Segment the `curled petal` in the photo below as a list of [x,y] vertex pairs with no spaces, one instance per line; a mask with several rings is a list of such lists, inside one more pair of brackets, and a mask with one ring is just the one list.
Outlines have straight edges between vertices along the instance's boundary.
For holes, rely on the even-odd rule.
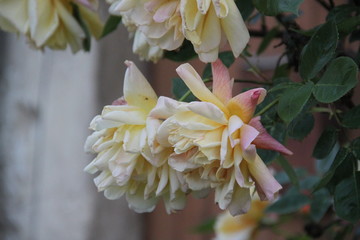
[[275,197],[278,192],[282,187],[276,180],[272,175],[264,163],[258,155],[257,155],[254,161],[248,161],[248,165],[250,173],[252,177],[255,182],[257,191],[259,194],[261,200],[267,200],[271,201],[275,199]]
[[231,202],[230,203],[228,207],[228,209],[231,215],[234,216],[241,214],[247,213],[248,212],[250,208],[251,200],[250,189],[248,188],[241,188],[237,186],[235,186],[234,191]]
[[253,118],[249,123],[249,125],[253,126],[255,128],[259,131],[259,134],[253,143],[259,148],[273,150],[281,153],[287,155],[292,155],[293,153],[288,149],[280,143],[269,134],[268,134],[266,130],[262,125],[260,120],[260,116]]
[[152,117],[160,119],[166,119],[175,114],[180,106],[182,104],[181,103],[173,99],[167,97],[161,96],[161,98],[160,96],[156,105],[149,114],[150,117]]
[[239,94],[231,99],[228,103],[227,106],[232,114],[237,115],[245,122],[243,123],[247,123],[250,121],[254,114],[257,105],[262,102],[265,97],[267,91],[263,88],[255,88]]
[[242,150],[243,150],[247,149],[254,140],[259,135],[259,131],[258,131],[253,127],[249,125],[245,124],[241,127],[240,134],[240,143]]
[[187,108],[193,112],[198,114],[204,117],[212,120],[218,123],[223,124],[227,124],[227,120],[225,117],[223,112],[215,105],[211,103],[205,102],[196,102],[196,101],[188,104]]

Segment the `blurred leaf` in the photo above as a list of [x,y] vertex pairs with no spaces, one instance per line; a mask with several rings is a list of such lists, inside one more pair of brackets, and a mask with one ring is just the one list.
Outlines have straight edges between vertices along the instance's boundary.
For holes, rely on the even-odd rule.
[[353,226],[354,225],[350,224],[346,226],[338,232],[336,234],[334,238],[334,240],[343,240],[347,238],[345,237],[353,231]]
[[299,187],[299,180],[295,171],[291,164],[288,161],[288,160],[281,155],[278,157],[276,162],[279,164],[288,176],[291,182],[294,186]]
[[336,214],[344,219],[354,223],[360,219],[360,172],[355,172],[354,176],[344,179],[336,186],[334,194],[334,205]]
[[295,14],[298,14],[298,10],[300,5],[303,1],[304,0],[253,0],[253,2],[255,6],[259,11],[265,15],[272,16],[274,16],[280,13],[285,12],[291,12]]
[[283,64],[279,66],[275,69],[274,76],[273,74],[272,79],[280,78],[284,77],[288,77],[290,72],[290,70],[288,64]]
[[357,159],[360,159],[360,137],[359,137],[355,139],[351,142],[351,143],[350,147],[354,155]]
[[334,21],[329,21],[321,26],[315,33],[310,40],[305,46],[302,51],[300,57],[300,63],[299,70],[300,74],[303,79],[308,80],[314,78],[317,74],[334,56],[337,45],[338,38],[338,34],[336,25]]
[[178,62],[184,62],[196,57],[197,55],[195,51],[191,42],[185,39],[182,45],[179,49],[172,51],[165,51],[164,54],[164,58],[170,59],[170,60]]
[[279,32],[278,27],[274,27],[266,34],[261,43],[257,51],[257,55],[259,55],[264,52],[271,42],[278,34]]
[[332,202],[331,197],[327,189],[321,189],[313,194],[312,196],[312,200],[310,206],[310,215],[313,220],[313,221],[318,222],[322,219],[329,207],[331,206]]
[[85,34],[85,38],[83,39],[82,44],[83,50],[87,52],[90,51],[91,47],[91,35],[87,25],[82,18],[81,15],[78,5],[72,3],[73,11],[73,15],[76,20]]
[[350,33],[355,30],[359,26],[360,22],[360,15],[359,17],[360,8],[355,6],[351,4],[345,4],[337,6],[330,11],[326,19],[328,21],[333,20],[337,23],[338,31],[346,35]]
[[353,129],[360,128],[360,105],[357,106],[351,109],[345,113],[342,119],[342,125],[347,128]]
[[299,140],[301,140],[305,138],[312,130],[314,126],[314,122],[315,122],[313,115],[310,113],[307,113],[303,114],[299,114],[295,119],[291,121],[288,127],[288,133],[289,137]]
[[252,0],[236,0],[235,2],[238,8],[241,13],[241,15],[244,21],[246,21],[251,15],[255,8],[252,2]]
[[315,85],[314,94],[315,98],[320,102],[326,103],[330,103],[335,101],[342,97],[358,83],[357,74],[358,76],[358,69],[356,64],[351,58],[345,57],[340,57],[333,60],[328,67],[326,71],[321,78]]
[[121,21],[121,16],[118,16],[110,15],[107,20],[104,26],[103,31],[101,35],[101,38],[103,38],[109,34],[116,30]]
[[320,159],[316,159],[315,166],[316,168],[316,172],[322,175],[328,171],[334,160],[340,148],[340,146],[338,142],[336,142],[334,146],[328,155],[324,158]]
[[353,170],[352,169],[352,155],[349,149],[345,148],[341,148],[338,152],[332,164],[329,169],[324,175],[320,181],[318,182],[314,188],[314,192],[324,187],[328,187],[331,192],[337,184],[339,180],[349,175],[349,171]]
[[192,230],[192,232],[199,233],[212,233],[214,230],[215,222],[216,224],[216,220],[214,217],[213,219],[209,219],[205,221],[199,225],[194,227]]
[[300,193],[295,189],[291,188],[277,201],[270,205],[266,210],[266,212],[272,212],[280,214],[287,214],[292,213],[297,211],[306,205],[310,203],[310,199],[306,196]]
[[[282,185],[290,183],[290,180],[286,172],[284,171],[279,171],[281,172],[277,172],[275,175],[276,180]],[[298,179],[307,176],[308,174],[307,170],[303,168],[295,168],[294,170]]]
[[286,91],[280,98],[278,106],[277,111],[279,115],[285,122],[289,122],[293,120],[301,111],[307,102],[311,95],[314,86],[312,82],[307,82],[307,83],[301,86],[287,89]]
[[318,140],[313,151],[313,153],[312,155],[319,160],[325,158],[330,153],[334,146],[337,141],[338,137],[338,131],[334,127],[330,127],[326,129],[325,129]]
[[176,99],[178,100],[184,96],[184,95],[188,93],[190,94],[182,101],[188,102],[197,100],[196,99],[196,98],[191,92],[189,93],[189,89],[183,81],[179,78],[173,78],[172,81],[172,92]]

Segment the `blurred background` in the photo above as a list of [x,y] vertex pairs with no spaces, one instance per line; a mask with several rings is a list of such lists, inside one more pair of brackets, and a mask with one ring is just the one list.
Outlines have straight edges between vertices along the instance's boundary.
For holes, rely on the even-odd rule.
[[[88,126],[92,118],[101,111],[103,106],[122,96],[122,82],[126,67],[123,63],[126,59],[134,61],[154,87],[159,95],[171,96],[171,78],[176,77],[175,68],[180,64],[164,59],[155,64],[138,61],[138,56],[131,53],[132,43],[125,28],[121,25],[118,30],[98,43],[94,42],[90,53],[81,52],[75,55],[68,50],[64,52],[47,50],[42,52],[30,49],[25,38],[11,34],[0,33],[0,193],[0,239],[13,240],[23,239],[36,240],[60,239],[73,240],[134,240],[147,239],[152,240],[173,239],[200,240],[211,239],[212,235],[200,235],[193,232],[193,228],[220,213],[211,196],[204,200],[189,198],[186,208],[179,213],[167,215],[161,203],[154,212],[149,214],[137,214],[128,209],[125,199],[111,201],[104,198],[102,193],[98,193],[92,181],[93,176],[82,171],[93,157],[83,152],[83,144],[90,133]],[[299,22],[303,28],[308,29],[320,22],[325,22],[325,13],[316,1],[305,0],[301,8],[303,10]],[[279,56],[280,48],[273,48],[280,43],[275,39],[262,57],[255,56],[250,58],[251,63],[257,66],[266,74],[274,67]],[[307,149],[300,142],[290,141],[287,146],[294,152],[294,157],[289,159],[292,164],[313,170],[311,155],[312,149]],[[257,79],[252,73],[248,72],[249,65],[238,59],[231,68],[232,77],[246,79]],[[315,130],[304,141],[309,147],[314,145],[320,132],[323,119],[317,118]],[[260,41],[253,37],[250,43],[250,52],[255,53]],[[201,72],[205,65],[197,61],[190,62]],[[252,85],[236,85],[236,92],[241,89]],[[261,27],[256,24],[249,27],[256,29]]]

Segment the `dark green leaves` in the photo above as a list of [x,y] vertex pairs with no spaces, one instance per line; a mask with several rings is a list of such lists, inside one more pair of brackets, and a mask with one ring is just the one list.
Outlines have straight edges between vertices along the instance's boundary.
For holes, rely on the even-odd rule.
[[345,57],[339,57],[331,62],[326,71],[319,81],[315,84],[314,95],[319,102],[328,103],[334,102],[343,96],[351,89],[356,85],[358,81],[357,77],[358,73],[358,69],[356,64],[351,58]]
[[315,146],[313,153],[313,156],[318,159],[322,159],[329,155],[329,154],[333,148],[338,138],[338,131],[334,128],[328,128],[323,131],[323,132]]
[[262,14],[270,16],[274,16],[280,13],[285,12],[289,12],[293,13],[297,15],[298,13],[298,9],[303,0],[253,0],[253,2],[255,6]]
[[282,156],[280,156],[277,160],[277,162],[282,168],[288,176],[290,180],[293,185],[298,187],[299,185],[299,181],[296,173],[291,164]]
[[179,78],[173,78],[172,81],[172,92],[176,99],[183,101],[188,102],[196,100],[196,97],[191,93],[189,89],[183,81]]
[[360,173],[358,172],[351,177],[343,180],[336,186],[334,196],[334,204],[336,213],[341,217],[347,220],[355,223],[359,220],[360,216]]
[[317,74],[333,57],[337,46],[338,34],[336,25],[334,21],[329,21],[323,25],[317,30],[308,43],[303,49],[301,53],[300,60],[300,66],[299,70],[302,78],[308,80],[314,78]]
[[269,212],[274,212],[280,214],[285,214],[292,213],[297,211],[302,207],[310,203],[310,199],[308,197],[301,193],[296,190],[296,189],[292,188],[287,191],[280,199],[268,207],[266,211]]
[[351,109],[347,112],[344,115],[342,119],[342,125],[345,127],[353,129],[360,128],[360,105],[357,106]]
[[119,16],[110,15],[106,22],[102,32],[101,37],[102,38],[113,32],[113,31],[117,29],[118,26],[121,21],[121,17]]
[[179,49],[172,51],[165,51],[164,56],[164,57],[173,61],[180,62],[184,62],[196,57],[197,55],[195,51],[191,42],[187,40],[186,39],[183,43],[183,44]]
[[295,118],[301,111],[307,102],[311,95],[314,86],[312,82],[309,82],[304,85],[301,85],[287,89],[286,91],[280,98],[277,111],[279,115],[285,122],[289,122]]

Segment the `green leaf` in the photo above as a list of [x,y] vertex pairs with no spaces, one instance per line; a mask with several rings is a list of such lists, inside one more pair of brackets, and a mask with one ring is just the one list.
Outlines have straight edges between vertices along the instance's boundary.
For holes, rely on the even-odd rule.
[[325,129],[318,140],[313,151],[313,156],[318,159],[322,159],[329,155],[329,154],[333,148],[337,141],[338,137],[338,130],[332,127],[328,127],[330,128]]
[[310,215],[313,220],[313,221],[318,222],[322,219],[329,207],[331,206],[332,202],[331,197],[327,189],[321,189],[313,194],[312,199],[310,206]]
[[341,148],[338,152],[332,164],[329,169],[324,175],[320,181],[316,184],[314,188],[314,192],[324,187],[328,187],[331,191],[336,186],[339,181],[339,179],[341,179],[345,176],[349,176],[348,172],[352,169],[352,159],[353,155],[351,154],[350,150],[345,148]]
[[288,176],[291,182],[294,186],[299,187],[299,180],[295,171],[292,166],[288,161],[287,159],[280,155],[276,162],[279,164],[286,173]]
[[360,23],[360,15],[359,17],[360,8],[355,6],[351,4],[344,4],[336,7],[330,11],[327,17],[327,21],[333,20],[337,23],[338,31],[344,35],[344,36],[350,33],[355,30],[356,30]]
[[299,71],[302,78],[306,80],[313,79],[317,74],[334,56],[337,45],[338,37],[338,33],[336,25],[334,21],[329,21],[321,26],[315,33],[310,40],[305,46],[302,51],[300,57],[300,62]]
[[214,227],[216,222],[216,220],[214,217],[213,219],[209,219],[205,221],[199,225],[193,228],[192,231],[192,232],[197,233],[212,233],[214,231]]
[[319,175],[324,175],[330,168],[340,148],[340,145],[337,141],[334,146],[330,152],[325,158],[321,159],[316,159],[315,164],[316,169],[316,173],[321,174]]
[[178,99],[178,100],[187,94],[187,95],[183,101],[188,102],[197,100],[196,99],[196,97],[191,93],[189,89],[186,85],[181,78],[173,78],[172,81],[172,92],[176,99]]
[[313,115],[310,113],[307,113],[303,114],[299,114],[295,119],[291,121],[288,127],[288,133],[289,137],[299,140],[301,140],[305,138],[312,130],[314,126],[314,122],[315,122]]
[[334,205],[336,214],[344,219],[354,223],[360,219],[360,176],[359,172],[354,176],[350,177],[343,180],[336,186],[334,194]]
[[342,125],[347,128],[354,129],[360,128],[360,105],[357,106],[351,109],[347,112],[344,115],[342,119]]
[[266,210],[266,212],[272,212],[280,214],[287,214],[292,213],[297,211],[304,206],[310,203],[310,199],[306,196],[298,192],[296,189],[292,188],[287,191],[280,199],[269,206]]
[[76,20],[85,34],[85,38],[84,38],[82,43],[84,51],[90,51],[91,47],[91,35],[87,25],[82,18],[81,15],[79,8],[76,4],[72,3],[73,11],[73,15]]
[[354,155],[357,159],[360,159],[360,137],[359,137],[355,139],[351,142],[351,143],[350,147]]
[[253,2],[255,6],[259,11],[260,12],[265,15],[272,16],[278,15],[280,13],[285,12],[289,12],[293,13],[297,15],[299,7],[303,0],[253,0]]
[[315,98],[320,102],[326,103],[330,103],[335,101],[339,99],[343,96],[350,90],[355,87],[358,82],[357,76],[358,74],[358,69],[356,64],[351,58],[347,57],[340,57],[333,60],[328,67],[326,71],[321,78],[315,85],[314,94]]
[[121,16],[110,15],[107,20],[104,26],[103,31],[101,35],[101,38],[103,38],[109,34],[116,30],[121,21]]
[[254,10],[254,6],[252,2],[252,0],[236,0],[235,2],[239,10],[244,21],[246,21],[251,15]]
[[186,39],[183,43],[183,44],[179,49],[172,51],[165,51],[164,53],[164,57],[173,61],[180,62],[184,62],[196,57],[197,55],[195,51],[191,42],[187,40]]
[[305,105],[309,99],[311,95],[314,86],[312,82],[307,82],[306,84],[298,87],[289,88],[280,98],[278,106],[277,111],[279,115],[285,122],[289,122],[293,120],[302,110]]
[[264,52],[274,38],[278,35],[279,31],[277,27],[274,27],[266,34],[261,43],[257,51],[257,55],[259,55]]

